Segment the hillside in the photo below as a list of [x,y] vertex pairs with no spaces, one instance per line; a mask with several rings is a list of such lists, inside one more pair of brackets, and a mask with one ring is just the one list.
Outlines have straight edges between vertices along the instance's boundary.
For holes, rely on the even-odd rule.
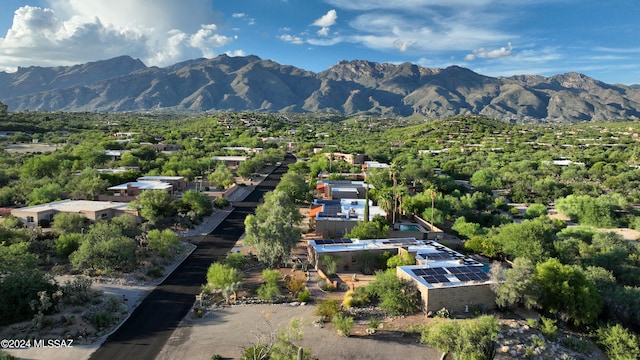
[[326,70],[316,73],[253,56],[233,57],[222,55],[212,59],[193,59],[164,68],[147,67],[139,60],[124,56],[108,60],[66,67],[35,67],[21,68],[15,73],[0,73],[0,100],[12,110],[65,111],[143,111],[147,110],[194,111],[334,112],[346,114],[374,114],[388,116],[407,116],[419,114],[432,119],[462,114],[476,114],[512,122],[560,122],[632,120],[640,117],[640,88],[634,86],[610,85],[577,73],[567,73],[549,77],[522,75],[505,78],[488,77],[457,66],[442,69],[422,67],[414,64],[381,64],[362,60],[342,61]]

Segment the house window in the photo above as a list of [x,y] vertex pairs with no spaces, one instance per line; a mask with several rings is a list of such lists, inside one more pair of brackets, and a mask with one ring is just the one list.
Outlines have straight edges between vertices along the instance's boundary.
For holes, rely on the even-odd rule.
[[28,222],[26,223],[31,223],[35,222],[34,217],[32,216],[27,216],[26,221]]
[[108,217],[108,214],[106,213],[102,213],[101,216],[102,219],[104,219]]

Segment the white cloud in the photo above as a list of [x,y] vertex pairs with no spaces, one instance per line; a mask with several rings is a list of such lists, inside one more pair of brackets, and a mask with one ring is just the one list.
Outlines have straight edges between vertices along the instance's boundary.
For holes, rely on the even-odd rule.
[[314,21],[312,25],[317,26],[322,28],[316,32],[320,36],[328,36],[331,26],[335,25],[337,17],[337,13],[335,9],[330,10],[324,15],[320,18]]
[[216,25],[217,17],[208,0],[163,0],[143,1],[121,0],[49,0],[46,8],[24,6],[15,11],[12,26],[0,40],[0,70],[11,70],[18,66],[73,64],[118,56],[125,54],[140,58],[148,65],[164,66],[189,58],[215,56],[216,49],[231,43],[236,38],[223,35]]
[[301,37],[288,34],[284,34],[279,36],[279,39],[285,42],[291,43],[294,44],[302,44],[305,42],[304,41]]
[[477,58],[498,58],[510,56],[512,55],[512,46],[510,42],[507,47],[502,47],[498,49],[490,50],[483,48],[478,49],[474,50],[472,54],[465,55],[465,60],[469,61],[473,61]]

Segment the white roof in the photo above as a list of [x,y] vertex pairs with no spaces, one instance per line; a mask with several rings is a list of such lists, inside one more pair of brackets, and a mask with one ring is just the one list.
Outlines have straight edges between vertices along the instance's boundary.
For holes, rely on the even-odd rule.
[[239,162],[244,161],[248,158],[245,156],[212,156],[212,158],[211,159],[215,161],[237,161]]
[[108,188],[108,190],[125,190],[130,187],[136,188],[144,190],[168,190],[174,187],[170,184],[165,182],[155,181],[140,181],[136,182],[130,182],[114,186]]
[[17,209],[15,210],[37,212],[49,210],[56,210],[60,212],[69,212],[92,211],[98,211],[110,209],[126,209],[129,203],[101,201],[77,200],[66,199],[66,200],[57,201],[45,204],[30,206]]
[[184,179],[184,177],[180,176],[143,176],[136,179],[140,182],[147,181],[179,181]]

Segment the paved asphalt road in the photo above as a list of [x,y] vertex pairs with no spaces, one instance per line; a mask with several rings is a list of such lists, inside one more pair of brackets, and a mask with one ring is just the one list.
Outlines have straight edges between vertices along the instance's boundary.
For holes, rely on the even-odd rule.
[[108,337],[99,349],[93,353],[90,359],[101,360],[136,359],[155,359],[170,336],[190,309],[195,299],[195,295],[200,293],[200,285],[206,282],[206,272],[210,264],[215,260],[226,255],[232,248],[244,231],[244,220],[247,215],[253,213],[265,193],[273,190],[287,169],[286,164],[294,161],[293,156],[288,156],[281,166],[268,175],[243,202],[234,202],[235,210],[208,236],[199,243],[196,250],[162,283],[156,287],[134,311],[129,318],[118,330]]

